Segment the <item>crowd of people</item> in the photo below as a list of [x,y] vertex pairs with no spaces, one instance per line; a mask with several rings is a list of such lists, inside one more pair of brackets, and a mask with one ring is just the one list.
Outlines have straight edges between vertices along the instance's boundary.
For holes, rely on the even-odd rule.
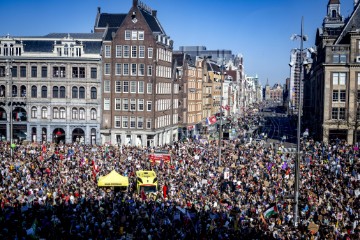
[[[325,144],[308,139],[303,141],[300,171],[299,217],[298,225],[294,227],[294,183],[295,155],[283,152],[282,147],[256,142],[245,145],[239,140],[223,141],[221,145],[221,158],[218,157],[219,150],[218,141],[189,141],[177,142],[159,148],[170,152],[172,158],[170,163],[151,164],[148,156],[155,148],[127,146],[70,144],[43,144],[31,143],[12,146],[7,142],[0,142],[0,239],[7,239],[148,239],[258,239],[360,239],[359,209],[360,173],[359,148],[340,141]],[[143,194],[136,191],[136,177],[134,173],[138,170],[155,170],[158,180],[158,192],[150,194]],[[120,174],[129,178],[129,188],[125,191],[119,191],[115,188],[102,188],[97,186],[98,177],[108,174],[111,170],[115,170]],[[14,146],[12,156],[10,149]]]

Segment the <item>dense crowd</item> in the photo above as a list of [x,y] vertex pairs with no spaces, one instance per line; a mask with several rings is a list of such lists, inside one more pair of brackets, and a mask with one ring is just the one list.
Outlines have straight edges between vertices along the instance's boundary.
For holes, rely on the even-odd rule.
[[[294,228],[294,165],[295,155],[284,153],[282,147],[255,142],[245,145],[238,140],[222,142],[222,154],[219,162],[217,141],[196,141],[178,142],[160,147],[172,153],[172,163],[150,164],[148,155],[154,149],[126,146],[94,146],[79,144],[39,144],[33,143],[17,145],[13,150],[13,157],[10,153],[11,145],[7,142],[0,142],[0,239],[26,239],[30,238],[57,239],[319,239],[360,239],[359,208],[359,185],[360,175],[359,148],[340,141],[327,144],[309,140],[303,140],[300,170],[299,225]],[[157,174],[159,186],[156,194],[139,194],[136,190],[135,174],[136,170],[154,170]],[[100,176],[107,174],[114,169],[120,174],[129,177],[128,191],[122,192],[112,188],[101,188],[97,186],[97,181]]]

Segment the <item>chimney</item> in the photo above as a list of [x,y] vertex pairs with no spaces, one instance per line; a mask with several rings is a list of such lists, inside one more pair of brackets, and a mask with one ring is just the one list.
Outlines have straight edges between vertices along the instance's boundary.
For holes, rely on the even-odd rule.
[[157,10],[152,10],[152,16],[155,17],[156,17],[157,13]]
[[138,0],[133,0],[133,7],[137,7],[138,3]]
[[97,9],[99,14],[100,12],[101,14],[101,7],[99,7]]

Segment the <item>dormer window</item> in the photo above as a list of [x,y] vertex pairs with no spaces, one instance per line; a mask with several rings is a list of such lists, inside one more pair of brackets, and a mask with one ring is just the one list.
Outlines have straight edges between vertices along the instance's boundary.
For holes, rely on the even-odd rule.
[[82,42],[78,41],[75,40],[68,37],[69,38],[65,38],[65,40],[60,43],[54,43],[54,52],[58,55],[56,56],[73,57],[81,57],[83,51],[83,47]]
[[336,18],[337,16],[337,11],[336,10],[332,10],[332,18]]

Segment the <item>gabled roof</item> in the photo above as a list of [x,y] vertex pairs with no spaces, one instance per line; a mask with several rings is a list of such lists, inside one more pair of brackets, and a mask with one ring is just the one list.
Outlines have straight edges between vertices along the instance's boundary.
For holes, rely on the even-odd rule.
[[120,26],[124,20],[127,15],[128,14],[115,14],[105,13],[101,13],[98,21],[97,24],[96,28],[106,28],[107,26],[110,27],[120,27]]
[[348,33],[352,31],[359,30],[360,28],[360,3],[359,1],[354,9],[354,10],[349,18],[349,19],[339,35],[335,42],[335,44],[339,44],[345,40]]
[[150,14],[146,11],[145,11],[140,8],[140,11],[144,17],[147,23],[152,31],[153,32],[160,32],[162,34],[166,34],[156,17]]

